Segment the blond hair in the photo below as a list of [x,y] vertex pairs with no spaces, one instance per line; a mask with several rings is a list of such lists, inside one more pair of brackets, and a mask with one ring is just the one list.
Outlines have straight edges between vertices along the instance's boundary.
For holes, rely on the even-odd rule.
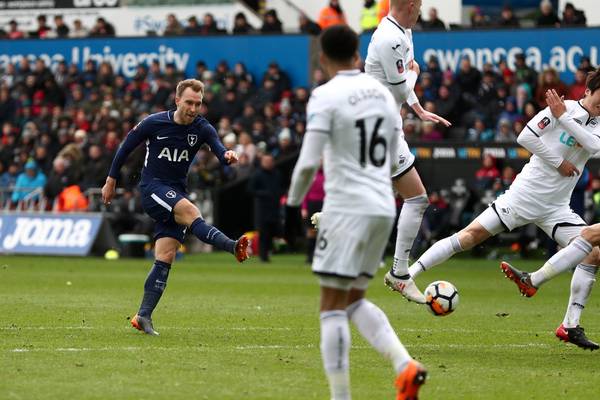
[[204,92],[204,84],[200,81],[196,79],[187,79],[178,83],[176,89],[176,93],[175,93],[177,98],[181,98],[182,95],[186,88],[191,88],[195,92],[199,92],[203,98]]

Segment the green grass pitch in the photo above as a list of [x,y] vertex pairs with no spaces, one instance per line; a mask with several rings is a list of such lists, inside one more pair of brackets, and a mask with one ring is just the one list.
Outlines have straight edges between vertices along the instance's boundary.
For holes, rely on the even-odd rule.
[[[1,257],[0,264],[0,399],[328,399],[328,390],[322,369],[318,343],[318,284],[300,256],[275,256],[272,263],[264,266],[253,259],[241,266],[224,254],[188,256],[174,265],[165,294],[153,317],[161,337],[149,337],[130,328],[128,318],[137,310],[150,260],[108,260],[88,258]],[[432,317],[424,307],[406,302],[399,295],[389,292],[382,284],[383,269],[373,282],[369,298],[384,309],[410,353],[428,367],[431,376],[421,392],[423,399],[590,399],[598,397],[600,352],[592,353],[559,342],[552,332],[562,320],[567,301],[570,276],[565,275],[548,284],[532,300],[520,297],[515,286],[503,278],[497,262],[458,258],[420,277],[418,283],[422,289],[433,280],[446,279],[458,286],[462,302],[455,313],[446,317]],[[351,380],[354,399],[394,399],[392,369],[353,329],[351,357]],[[591,338],[600,339],[600,295],[592,295],[581,322]],[[539,262],[521,262],[516,265],[532,270]]]

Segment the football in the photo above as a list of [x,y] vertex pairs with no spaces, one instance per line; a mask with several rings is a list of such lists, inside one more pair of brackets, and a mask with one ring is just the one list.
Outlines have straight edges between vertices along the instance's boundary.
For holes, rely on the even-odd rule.
[[452,283],[445,281],[435,281],[428,285],[428,286],[425,290],[424,294],[426,298],[426,303],[431,313],[437,316],[445,316],[453,312],[459,304],[459,296],[458,291]]

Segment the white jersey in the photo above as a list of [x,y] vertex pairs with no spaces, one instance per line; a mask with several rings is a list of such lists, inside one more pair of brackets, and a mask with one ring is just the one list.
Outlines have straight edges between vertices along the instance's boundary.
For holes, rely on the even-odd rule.
[[333,79],[313,91],[307,106],[307,132],[319,132],[329,136],[323,150],[323,158],[326,195],[323,208],[323,212],[384,216],[395,216],[396,211],[391,182],[391,169],[397,158],[396,154],[398,136],[395,130],[399,117],[393,97],[388,90],[373,78],[356,70],[339,72]]
[[[569,204],[572,192],[580,176],[567,177],[561,176],[556,167],[534,154],[517,177],[505,195],[511,199],[512,205],[520,215],[526,218],[533,219],[551,212],[557,208]],[[548,107],[541,111],[530,121],[525,128],[537,136],[552,153],[572,163],[579,171],[583,171],[586,163],[593,154],[588,151],[580,145],[572,134],[566,131],[560,121],[553,117]],[[600,124],[596,118],[591,118],[588,113],[578,101],[564,101],[567,109],[566,114],[590,134],[600,137]]]
[[[414,49],[411,30],[403,28],[396,22],[390,14],[382,20],[373,34],[368,49],[368,53],[365,62],[365,72],[375,78],[390,90],[394,96],[396,101],[399,106],[406,102],[409,93],[413,90],[414,82],[410,82],[407,75],[409,63],[414,59]],[[402,85],[407,86],[402,89]]]

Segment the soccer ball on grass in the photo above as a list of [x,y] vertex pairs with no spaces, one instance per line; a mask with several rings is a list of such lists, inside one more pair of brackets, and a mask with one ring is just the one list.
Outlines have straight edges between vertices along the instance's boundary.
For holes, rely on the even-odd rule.
[[453,312],[459,304],[459,296],[458,291],[452,283],[445,281],[434,281],[425,289],[424,293],[429,311],[436,316],[444,316]]

